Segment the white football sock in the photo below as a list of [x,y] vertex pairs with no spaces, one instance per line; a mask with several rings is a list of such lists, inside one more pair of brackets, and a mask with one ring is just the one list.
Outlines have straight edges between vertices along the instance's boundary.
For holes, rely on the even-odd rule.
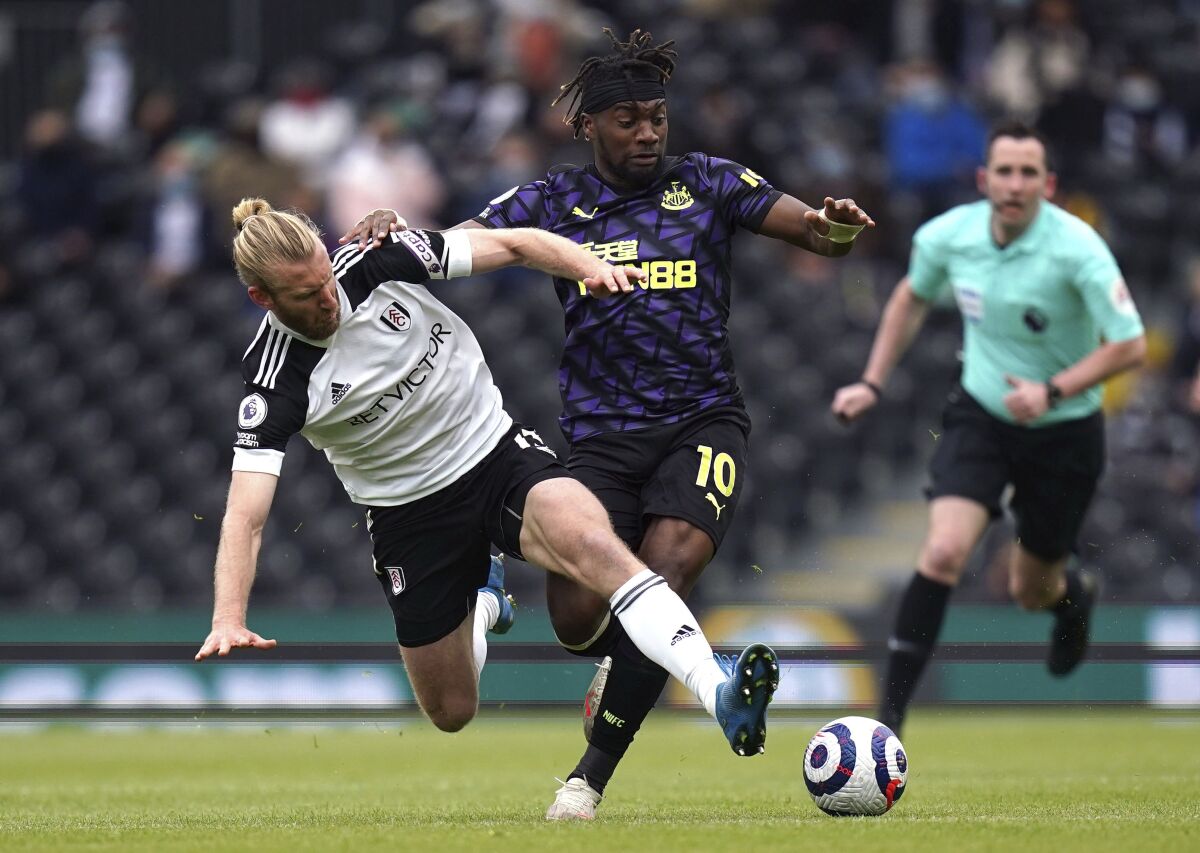
[[646,568],[621,586],[610,599],[610,605],[628,636],[647,657],[662,667],[691,690],[710,715],[715,715],[717,687],[728,678],[714,659],[711,646],[699,629],[697,620],[679,596],[670,589],[665,579]]
[[474,666],[477,684],[488,653],[486,634],[496,623],[500,614],[500,604],[495,596],[481,591],[477,595],[477,599],[474,616],[473,633]]

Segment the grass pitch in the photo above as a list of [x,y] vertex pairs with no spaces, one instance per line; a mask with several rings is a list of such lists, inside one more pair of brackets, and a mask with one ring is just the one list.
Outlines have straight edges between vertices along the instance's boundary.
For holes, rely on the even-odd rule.
[[570,769],[584,744],[576,715],[489,711],[459,735],[443,735],[419,719],[328,727],[302,727],[244,723],[219,727],[65,727],[0,730],[0,850],[416,850],[535,853],[550,850],[759,851],[779,850],[1002,851],[1200,850],[1200,715],[1120,710],[1071,709],[1041,712],[917,710],[904,737],[910,763],[908,790],[892,813],[880,818],[833,819],[816,810],[803,787],[799,766],[808,737],[826,718],[774,715],[766,756],[740,760],[731,754],[714,724],[698,716],[658,712],[652,718],[614,780],[595,824],[547,824],[541,818],[560,777]]

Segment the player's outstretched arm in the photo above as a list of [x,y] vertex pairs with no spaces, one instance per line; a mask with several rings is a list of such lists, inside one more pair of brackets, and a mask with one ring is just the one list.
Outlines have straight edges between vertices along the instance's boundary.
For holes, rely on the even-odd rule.
[[920,329],[928,312],[928,303],[915,294],[906,275],[897,285],[888,301],[874,339],[867,365],[862,380],[840,388],[836,393],[830,409],[842,423],[848,423],[863,415],[876,404],[892,371]]
[[599,297],[631,292],[635,282],[645,278],[645,274],[638,268],[611,265],[601,260],[568,239],[543,230],[530,228],[502,228],[492,229],[477,228],[467,230],[472,250],[472,273],[484,273],[512,265],[521,264],[554,276],[581,281],[592,296]]
[[858,234],[865,228],[876,226],[874,220],[851,199],[824,198],[822,209],[816,210],[792,196],[784,194],[774,204],[758,229],[758,233],[785,241],[818,254],[833,257],[843,256],[849,253]]
[[339,245],[357,241],[360,252],[369,248],[378,248],[389,233],[408,229],[407,221],[393,209],[376,209],[365,215],[339,238]]
[[271,474],[234,470],[221,533],[214,575],[214,609],[211,631],[194,658],[199,661],[215,654],[225,657],[232,648],[248,647],[269,649],[275,647],[276,640],[263,638],[246,627],[246,613],[264,526],[272,503],[278,478]]

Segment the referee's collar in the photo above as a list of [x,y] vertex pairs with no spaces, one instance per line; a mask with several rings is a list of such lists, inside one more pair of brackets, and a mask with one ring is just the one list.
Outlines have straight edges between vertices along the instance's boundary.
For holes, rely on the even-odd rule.
[[1046,199],[1040,199],[1038,211],[1034,218],[1022,233],[1013,241],[1007,245],[1002,247],[997,244],[992,229],[992,212],[990,202],[988,206],[988,216],[986,225],[989,241],[996,250],[1008,254],[1020,254],[1031,253],[1037,250],[1041,231],[1049,218],[1046,208],[1052,203]]

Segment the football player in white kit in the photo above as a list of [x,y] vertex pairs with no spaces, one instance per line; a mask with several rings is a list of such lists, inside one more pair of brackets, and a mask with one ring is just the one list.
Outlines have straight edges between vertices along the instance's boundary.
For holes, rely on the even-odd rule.
[[745,742],[760,742],[768,703],[779,679],[775,654],[762,644],[749,645],[736,662],[716,660],[692,613],[661,577],[645,567],[616,535],[601,503],[560,464],[535,431],[511,420],[477,343],[465,323],[435,298],[423,282],[482,273],[518,263],[580,281],[597,298],[630,291],[642,274],[637,269],[611,266],[565,238],[537,229],[479,229],[445,232],[394,232],[381,246],[362,253],[354,243],[328,255],[315,225],[301,214],[275,211],[262,199],[245,199],[234,210],[233,262],[254,303],[268,312],[242,363],[247,392],[239,409],[231,486],[217,554],[213,627],[196,656],[197,661],[241,647],[270,648],[276,645],[246,627],[246,612],[263,529],[274,495],[288,438],[298,432],[327,456],[352,500],[366,507],[376,574],[392,608],[401,655],[418,703],[433,723],[445,732],[461,730],[477,711],[479,673],[486,657],[486,632],[499,618],[503,596],[479,591],[489,580],[490,546],[568,577],[610,600],[612,611],[642,651],[687,686],[718,721],[736,754],[748,754]]

